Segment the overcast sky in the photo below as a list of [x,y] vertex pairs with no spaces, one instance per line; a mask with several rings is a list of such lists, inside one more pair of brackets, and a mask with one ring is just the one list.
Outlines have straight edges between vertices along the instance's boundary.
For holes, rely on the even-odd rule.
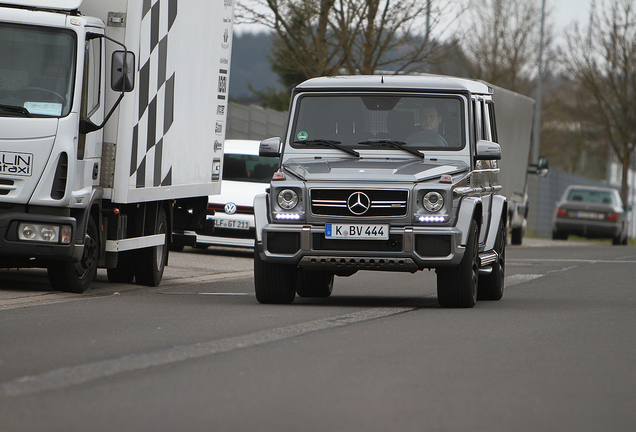
[[[587,23],[592,2],[592,0],[546,0],[546,8],[553,11],[551,19],[555,26],[555,31],[560,32],[571,25],[575,20],[584,25]],[[240,32],[247,31],[254,32],[266,30],[268,28],[258,25],[238,25],[234,28]],[[596,0],[597,4],[601,4],[613,1],[614,0]],[[528,1],[536,1],[539,6],[541,5],[541,0],[525,0]],[[251,0],[239,0],[249,4]]]

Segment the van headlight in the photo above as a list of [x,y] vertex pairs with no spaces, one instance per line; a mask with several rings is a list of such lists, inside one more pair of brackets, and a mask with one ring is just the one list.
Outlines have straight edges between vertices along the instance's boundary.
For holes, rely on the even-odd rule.
[[444,204],[444,200],[443,196],[439,193],[435,191],[432,191],[425,194],[423,198],[422,203],[425,209],[430,212],[437,212],[442,209]]

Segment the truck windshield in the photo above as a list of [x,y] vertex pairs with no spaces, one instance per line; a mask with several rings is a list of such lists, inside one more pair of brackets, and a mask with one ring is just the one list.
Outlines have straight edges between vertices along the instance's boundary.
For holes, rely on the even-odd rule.
[[302,148],[301,141],[310,141],[331,140],[340,142],[343,146],[359,149],[386,149],[388,146],[372,145],[373,141],[384,142],[402,142],[406,147],[421,150],[458,150],[464,147],[465,143],[463,107],[463,98],[456,96],[375,94],[307,94],[299,96],[292,133],[292,146]]
[[71,110],[76,52],[76,36],[72,31],[31,26],[0,23],[0,108],[0,116],[61,117],[68,115]]

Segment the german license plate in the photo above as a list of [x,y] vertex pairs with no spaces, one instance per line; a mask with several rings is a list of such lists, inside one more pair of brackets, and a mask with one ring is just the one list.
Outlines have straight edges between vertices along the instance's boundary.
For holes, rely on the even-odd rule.
[[222,228],[238,229],[247,230],[250,228],[249,221],[239,220],[219,219],[215,219],[215,227]]
[[583,211],[579,211],[577,212],[576,213],[576,217],[580,218],[591,219],[604,219],[604,214],[595,212]]
[[326,224],[325,237],[332,239],[360,239],[385,240],[389,238],[389,225],[377,224]]

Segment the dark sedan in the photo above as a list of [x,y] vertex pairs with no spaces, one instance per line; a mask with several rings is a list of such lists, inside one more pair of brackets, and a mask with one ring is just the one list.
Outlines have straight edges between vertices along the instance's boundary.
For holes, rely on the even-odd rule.
[[632,210],[628,207],[624,207],[618,191],[614,189],[585,186],[569,186],[558,203],[553,221],[552,239],[566,240],[570,234],[591,238],[611,238],[614,245],[627,245],[628,233],[626,211]]

